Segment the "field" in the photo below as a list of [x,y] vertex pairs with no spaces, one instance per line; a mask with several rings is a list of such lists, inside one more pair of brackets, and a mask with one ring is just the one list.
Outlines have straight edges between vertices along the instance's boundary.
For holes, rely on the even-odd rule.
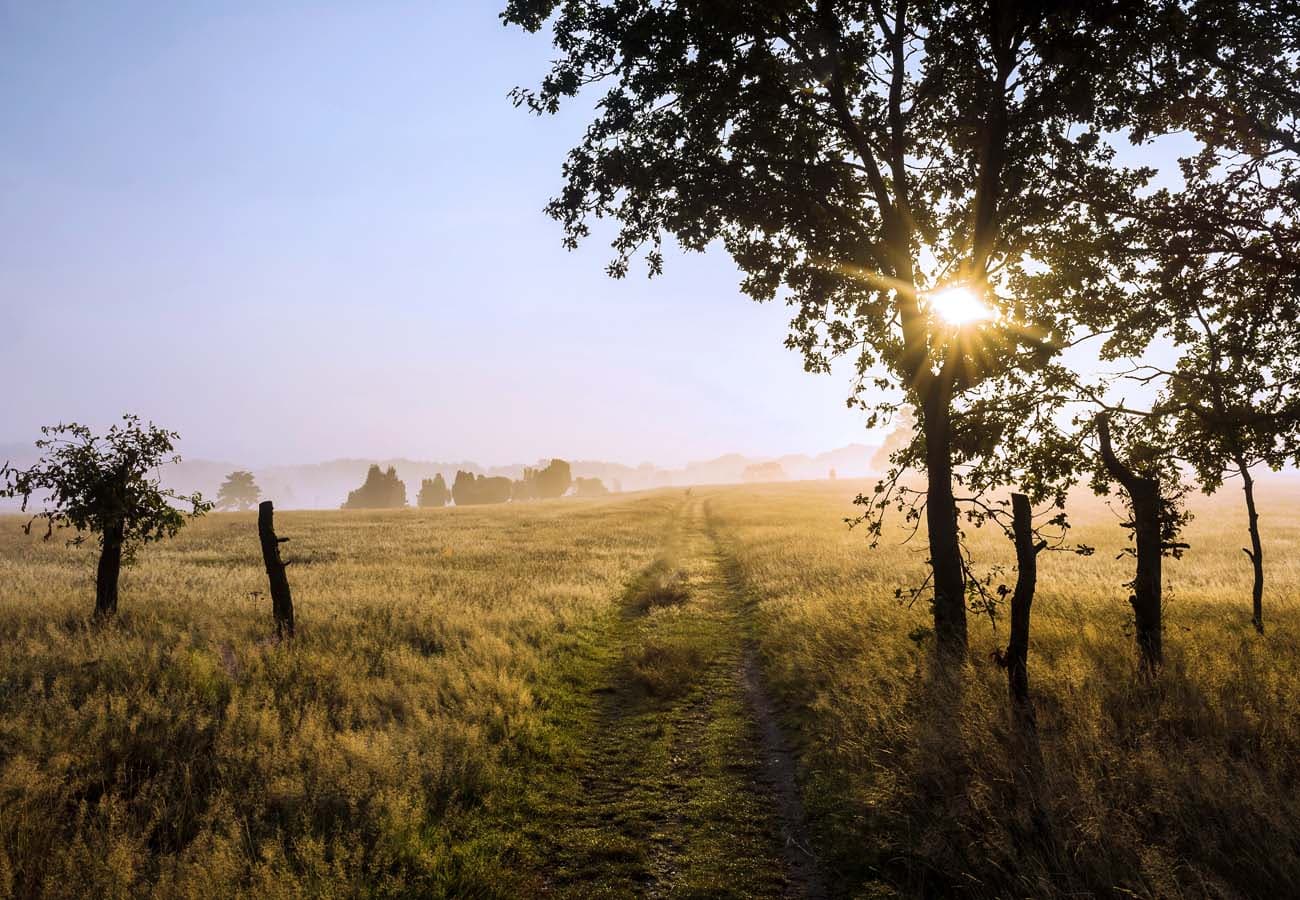
[[[275,644],[252,514],[214,514],[145,553],[124,575],[120,621],[103,629],[90,625],[93,554],[22,535],[17,517],[0,517],[0,896],[808,896],[1285,897],[1300,880],[1300,519],[1296,487],[1266,484],[1262,508],[1269,576],[1264,637],[1250,629],[1243,514],[1233,493],[1195,503],[1187,557],[1167,564],[1166,667],[1153,685],[1137,678],[1123,582],[1130,577],[1115,513],[1094,501],[1080,504],[1076,537],[1099,547],[1093,558],[1048,553],[1041,561],[1030,663],[1041,745],[1039,761],[1009,724],[1004,674],[989,657],[1005,640],[1005,623],[972,618],[972,654],[958,690],[930,676],[926,609],[893,598],[921,572],[925,554],[895,533],[875,552],[842,522],[861,483],[827,482],[665,491],[485,508],[278,514],[301,632],[291,644]],[[977,558],[1010,563],[1007,541],[991,532],[974,537]]]

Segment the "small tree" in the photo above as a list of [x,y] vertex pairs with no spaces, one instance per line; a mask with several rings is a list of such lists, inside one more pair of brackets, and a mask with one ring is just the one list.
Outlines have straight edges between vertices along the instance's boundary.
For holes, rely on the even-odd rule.
[[515,485],[509,478],[501,476],[487,477],[464,471],[458,471],[452,488],[452,492],[457,506],[463,506],[504,503],[511,500]]
[[584,478],[579,476],[574,483],[576,496],[585,498],[606,496],[609,492],[599,477]]
[[258,504],[261,492],[250,471],[236,471],[229,474],[219,489],[215,505],[216,509],[226,509],[244,511],[250,510]]
[[1099,448],[1098,468],[1093,477],[1092,487],[1100,495],[1108,494],[1111,482],[1118,482],[1123,488],[1130,517],[1122,526],[1131,532],[1133,546],[1124,551],[1136,560],[1135,578],[1128,583],[1141,669],[1146,676],[1154,673],[1163,663],[1162,589],[1162,561],[1165,556],[1180,558],[1187,545],[1178,541],[1179,533],[1190,517],[1183,506],[1184,489],[1179,485],[1175,462],[1166,448],[1171,443],[1158,429],[1160,422],[1154,419],[1141,420],[1130,429],[1126,459],[1117,453],[1112,441],[1110,413],[1101,413],[1095,419]]
[[540,499],[553,499],[563,496],[568,490],[572,483],[571,469],[569,463],[560,459],[552,459],[548,465],[535,474],[535,488],[536,496]]
[[386,472],[381,470],[378,465],[372,464],[368,471],[366,480],[360,488],[350,492],[342,508],[347,509],[373,509],[400,508],[406,506],[406,490],[404,482],[399,479],[394,467],[390,466]]
[[[100,551],[96,580],[95,617],[109,617],[117,611],[119,574],[123,564],[130,564],[139,545],[174,536],[189,518],[198,517],[213,507],[196,492],[186,496],[162,488],[156,472],[161,465],[181,461],[173,449],[179,434],[142,423],[137,415],[124,415],[122,424],[113,425],[105,436],[95,436],[88,427],[74,423],[43,427],[35,446],[44,453],[38,463],[23,472],[7,465],[0,469],[0,497],[21,497],[24,512],[35,498],[44,507],[23,526],[28,534],[37,518],[46,520],[46,540],[59,528],[73,527],[78,533],[68,544],[81,545],[88,533],[98,536]],[[177,500],[191,508],[188,513],[170,503]]]
[[450,494],[442,474],[438,473],[434,479],[423,479],[416,503],[422,508],[440,508],[446,506],[450,498]]

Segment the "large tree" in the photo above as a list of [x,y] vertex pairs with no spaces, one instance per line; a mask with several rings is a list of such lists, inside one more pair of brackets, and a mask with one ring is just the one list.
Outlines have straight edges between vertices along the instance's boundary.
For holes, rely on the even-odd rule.
[[[1112,404],[1111,411],[1141,418],[1171,453],[1192,466],[1207,493],[1218,489],[1227,477],[1240,477],[1251,546],[1245,550],[1253,567],[1252,618],[1256,629],[1263,629],[1264,566],[1253,470],[1260,465],[1275,468],[1300,456],[1300,177],[1300,4],[1294,0],[1188,0],[1134,5],[1145,22],[1133,32],[1143,62],[1127,82],[1130,135],[1138,143],[1161,133],[1182,132],[1195,138],[1195,149],[1180,160],[1179,187],[1157,192],[1127,212],[1141,237],[1129,249],[1142,263],[1135,301],[1120,307],[1094,306],[1092,324],[1112,329],[1105,356],[1130,360],[1123,379],[1159,387],[1157,399],[1143,410]],[[1154,340],[1173,347],[1167,361],[1153,362],[1148,350]]]
[[[184,496],[161,486],[158,471],[162,465],[181,461],[173,446],[180,436],[129,414],[100,437],[87,427],[73,423],[44,427],[36,446],[43,453],[39,463],[23,471],[7,465],[0,467],[0,497],[21,497],[24,512],[33,501],[42,507],[24,526],[28,533],[36,519],[45,519],[47,540],[57,528],[70,527],[78,532],[69,543],[80,545],[88,533],[97,537],[100,548],[96,577],[95,617],[113,616],[117,611],[119,575],[124,563],[130,564],[139,546],[175,535],[188,519],[199,516],[212,508],[198,493]],[[173,505],[174,500],[190,508],[187,512]]]
[[[796,309],[788,344],[802,351],[809,370],[825,370],[836,355],[853,353],[859,384],[891,388],[915,408],[923,446],[935,630],[941,650],[960,654],[966,645],[966,597],[953,486],[952,401],[994,373],[1043,365],[1070,328],[1063,315],[1075,293],[1108,296],[1107,260],[1115,240],[1105,204],[1080,202],[1111,194],[1126,196],[1141,179],[1116,172],[1100,132],[1114,124],[1112,81],[1123,68],[1124,20],[1099,4],[983,2],[762,2],[678,0],[511,0],[503,18],[536,32],[550,22],[559,58],[537,91],[517,91],[515,100],[543,113],[596,84],[604,85],[592,124],[565,164],[565,186],[548,210],[563,223],[571,247],[589,234],[592,218],[613,217],[618,222],[610,273],[621,276],[639,251],[658,272],[666,236],[693,251],[719,242],[742,269],[744,291],[759,301],[782,296]],[[942,317],[942,289],[956,289],[992,307],[996,315],[978,328],[954,329]]]

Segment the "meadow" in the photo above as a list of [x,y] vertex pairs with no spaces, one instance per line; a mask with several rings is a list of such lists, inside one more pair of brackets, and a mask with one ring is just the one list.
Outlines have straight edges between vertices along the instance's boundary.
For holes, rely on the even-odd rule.
[[[276,644],[252,514],[212,514],[145,552],[123,575],[120,620],[102,628],[90,624],[93,553],[22,535],[17,517],[0,517],[0,896],[826,896],[1221,897],[1284,896],[1300,879],[1300,654],[1300,489],[1270,484],[1261,503],[1269,569],[1265,636],[1250,628],[1243,516],[1234,493],[1195,502],[1187,557],[1167,564],[1166,667],[1152,684],[1139,679],[1123,586],[1131,571],[1116,513],[1093,499],[1079,502],[1075,537],[1099,548],[1092,558],[1050,553],[1041,558],[1030,665],[1042,760],[1031,764],[1009,719],[1004,672],[990,659],[1007,629],[973,616],[971,658],[958,689],[929,675],[927,609],[899,604],[893,593],[921,575],[925,552],[896,533],[875,550],[842,523],[861,484],[844,481],[685,489],[483,508],[278,514],[300,627],[293,642]],[[973,535],[977,558],[1011,563],[1010,545],[997,533]]]

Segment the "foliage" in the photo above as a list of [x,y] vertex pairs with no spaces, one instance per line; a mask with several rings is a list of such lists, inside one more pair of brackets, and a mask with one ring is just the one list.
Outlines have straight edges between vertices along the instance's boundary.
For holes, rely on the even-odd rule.
[[[757,2],[723,4],[510,0],[503,18],[534,32],[550,26],[559,56],[537,90],[516,90],[515,101],[543,114],[596,84],[604,88],[595,119],[564,165],[565,186],[547,209],[563,225],[570,248],[589,235],[593,218],[617,220],[610,274],[621,277],[640,253],[652,274],[662,269],[665,238],[695,252],[720,243],[743,272],[742,290],[758,301],[781,297],[795,310],[786,344],[800,351],[809,370],[826,371],[833,357],[851,354],[857,375],[851,401],[861,405],[868,385],[893,394],[871,410],[870,425],[905,401],[916,410],[923,445],[935,622],[944,651],[963,650],[966,626],[952,478],[953,459],[989,447],[952,448],[950,418],[954,401],[1007,373],[1040,371],[1062,350],[1077,326],[1076,303],[1122,304],[1135,263],[1127,253],[1129,235],[1110,210],[1125,207],[1152,173],[1120,169],[1105,138],[1125,118],[1132,56],[1146,50],[1132,41],[1133,8],[1082,4]],[[951,285],[971,291],[997,314],[976,328],[951,328],[930,298]]]
[[255,507],[258,503],[261,492],[255,481],[252,473],[247,471],[236,471],[229,474],[220,487],[215,505],[216,509],[234,509],[246,511]]
[[[70,544],[82,544],[87,533],[97,535],[101,545],[107,533],[121,529],[120,539],[124,557],[130,561],[137,546],[174,536],[188,519],[199,516],[212,508],[198,493],[183,496],[162,487],[157,471],[162,465],[181,461],[173,449],[179,434],[142,423],[138,416],[127,414],[103,436],[97,436],[88,427],[73,423],[42,427],[42,438],[35,442],[43,457],[38,463],[25,471],[6,465],[0,469],[0,497],[21,498],[24,513],[34,501],[42,507],[23,527],[29,533],[35,520],[45,520],[47,540],[56,529],[69,527],[77,531]],[[188,514],[171,503],[176,500],[190,507]]]
[[1162,387],[1150,415],[1169,418],[1169,436],[1178,455],[1192,465],[1205,491],[1219,488],[1227,471],[1236,474],[1260,464],[1275,469],[1300,457],[1300,351],[1294,338],[1300,323],[1300,152],[1241,158],[1207,151],[1183,161],[1184,189],[1177,193],[1162,191],[1145,204],[1144,215],[1153,238],[1148,252],[1154,263],[1149,275],[1152,316],[1158,335],[1174,344],[1178,353],[1171,367],[1136,360],[1123,376],[1128,380]]
[[522,481],[515,489],[515,499],[554,499],[563,496],[569,489],[573,482],[569,463],[560,459],[553,459],[543,468],[525,468]]
[[600,478],[594,477],[587,478],[583,477],[579,477],[574,480],[574,488],[576,496],[586,498],[605,496],[609,494],[609,490],[605,486]]
[[464,471],[458,471],[452,487],[452,496],[457,506],[466,506],[505,503],[511,499],[513,486],[510,479],[502,476],[488,477]]
[[417,499],[417,505],[422,508],[434,507],[439,508],[446,506],[450,502],[451,494],[441,473],[437,473],[434,479],[423,479]]
[[390,466],[386,472],[381,470],[378,465],[372,464],[369,468],[365,481],[361,487],[350,492],[342,508],[347,509],[379,509],[400,508],[407,505],[405,483],[398,478],[395,467]]

